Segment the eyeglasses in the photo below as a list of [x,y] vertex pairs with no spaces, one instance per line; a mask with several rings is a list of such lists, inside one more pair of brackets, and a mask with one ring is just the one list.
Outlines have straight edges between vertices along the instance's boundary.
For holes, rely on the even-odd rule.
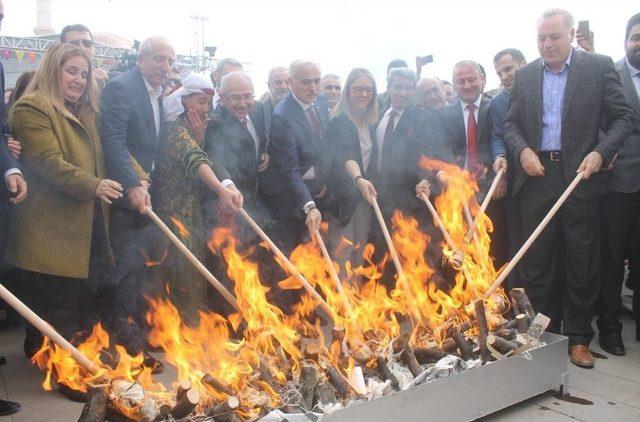
[[243,96],[237,95],[225,96],[226,99],[232,102],[236,103],[241,101],[248,102],[254,100],[255,96],[252,94],[247,94],[245,95],[241,95]]
[[365,87],[355,86],[351,88],[352,92],[356,94],[357,95],[373,95],[373,89],[371,88]]
[[79,40],[74,40],[68,41],[68,44],[71,44],[80,47],[81,43],[84,47],[89,48],[90,48],[94,46],[94,41],[87,39],[77,39]]

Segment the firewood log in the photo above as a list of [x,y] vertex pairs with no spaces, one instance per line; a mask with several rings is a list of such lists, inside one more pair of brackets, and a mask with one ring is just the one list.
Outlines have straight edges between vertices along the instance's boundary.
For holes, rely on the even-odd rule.
[[518,332],[521,333],[527,333],[529,329],[529,321],[526,315],[524,314],[520,314],[516,316],[516,327]]
[[376,365],[378,373],[381,379],[385,381],[389,380],[391,386],[395,389],[399,389],[399,383],[395,376],[391,372],[387,365],[386,359],[381,356],[376,356]]
[[[413,353],[419,364],[426,364],[436,362],[445,356],[445,354],[442,349],[435,347],[431,348],[415,347],[413,349]],[[453,351],[458,347],[453,343],[455,347]]]
[[506,329],[502,328],[494,331],[493,334],[494,335],[498,337],[502,338],[506,340],[512,340],[516,338],[517,334],[517,330],[515,329]]
[[488,334],[488,327],[487,323],[485,310],[484,303],[482,299],[477,299],[474,303],[475,314],[478,326],[478,343],[480,348],[480,352],[482,363],[486,363],[490,358],[490,353],[486,346],[486,341]]
[[514,313],[516,310],[517,305],[517,310],[516,314],[524,313],[528,317],[531,322],[535,316],[535,312],[527,295],[524,288],[514,288],[510,290],[510,295],[512,302],[512,306],[514,306]]
[[184,380],[182,381],[181,381],[177,389],[176,394],[176,401],[179,401],[183,396],[186,392],[192,388],[192,383],[188,380]]
[[216,419],[222,415],[231,413],[240,407],[240,402],[238,398],[234,396],[230,396],[224,401],[209,409],[206,413],[207,416],[212,417]]
[[201,378],[201,382],[217,391],[217,392],[225,394],[232,397],[233,393],[232,390],[217,380],[210,374],[206,374]]
[[300,381],[301,391],[303,398],[303,405],[305,409],[310,410],[312,409],[314,400],[314,393],[316,386],[319,382],[318,373],[316,367],[312,365],[306,365],[301,367],[300,374]]
[[315,388],[314,392],[313,401],[314,405],[320,404],[321,405],[327,405],[336,403],[337,400],[335,394],[335,390],[333,386],[329,383],[319,383]]
[[273,375],[270,369],[268,364],[264,358],[260,358],[260,366],[259,371],[261,380],[267,384],[278,394],[280,393],[281,387]]
[[170,412],[172,416],[176,419],[181,419],[187,417],[195,408],[198,404],[200,400],[200,393],[194,389],[190,389],[183,394],[181,398]]
[[452,337],[456,344],[460,353],[461,357],[465,360],[476,359],[476,356],[473,350],[472,345],[468,342],[463,334],[456,331],[454,332]]
[[107,409],[108,391],[106,387],[89,387],[89,401],[85,404],[78,422],[101,422],[105,421]]
[[342,398],[346,398],[349,394],[349,385],[338,369],[330,365],[326,370],[327,377],[330,383],[334,386],[336,394]]
[[411,346],[407,345],[401,353],[401,358],[410,371],[414,377],[418,376],[423,370],[418,361]]
[[501,338],[494,335],[489,335],[487,338],[487,344],[491,345],[493,348],[502,354],[507,354],[507,353],[516,349],[519,347],[519,343]]

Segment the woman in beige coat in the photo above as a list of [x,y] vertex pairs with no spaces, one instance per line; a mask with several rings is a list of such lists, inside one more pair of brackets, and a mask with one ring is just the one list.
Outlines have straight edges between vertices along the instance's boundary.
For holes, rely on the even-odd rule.
[[122,187],[116,182],[105,178],[106,169],[96,124],[97,113],[96,100],[89,57],[79,47],[63,44],[53,46],[47,51],[27,91],[11,110],[10,120],[12,132],[22,143],[23,173],[29,184],[29,194],[25,201],[14,208],[5,257],[6,262],[15,267],[15,281],[20,290],[27,292],[24,298],[28,305],[69,339],[76,333],[81,323],[80,304],[89,273],[90,263],[94,257],[109,255],[107,203],[122,196]]

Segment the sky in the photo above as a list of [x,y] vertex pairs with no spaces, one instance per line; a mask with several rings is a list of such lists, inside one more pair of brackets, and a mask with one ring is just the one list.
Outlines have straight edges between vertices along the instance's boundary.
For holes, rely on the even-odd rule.
[[[487,89],[496,88],[499,82],[492,65],[493,55],[503,48],[516,47],[523,51],[529,61],[538,57],[536,42],[536,22],[542,11],[552,6],[568,9],[576,20],[590,20],[590,28],[595,34],[595,51],[611,56],[615,61],[624,55],[624,32],[628,18],[640,11],[639,3],[631,0],[611,0],[607,1],[577,0],[538,1],[466,0],[389,0],[207,0],[52,0],[52,26],[58,33],[66,24],[83,23],[96,32],[111,32],[132,40],[160,35],[169,38],[178,53],[188,54],[194,45],[194,25],[190,15],[208,16],[205,26],[205,45],[217,46],[216,58],[233,57],[242,61],[253,79],[257,96],[266,91],[267,70],[276,65],[287,65],[295,59],[311,59],[319,63],[323,73],[336,73],[344,79],[353,67],[365,67],[373,72],[381,92],[385,90],[386,65],[391,59],[402,58],[415,68],[415,56],[432,54],[435,62],[423,68],[423,76],[431,75],[450,80],[452,66],[459,60],[467,59],[476,60],[486,68],[488,73]],[[31,36],[36,23],[36,0],[4,0],[5,12],[2,35]]]

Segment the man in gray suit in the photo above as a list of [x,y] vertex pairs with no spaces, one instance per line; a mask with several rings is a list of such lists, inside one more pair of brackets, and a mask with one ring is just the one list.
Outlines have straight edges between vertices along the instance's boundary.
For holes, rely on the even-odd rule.
[[572,49],[575,33],[573,17],[568,11],[553,9],[543,13],[538,22],[538,47],[541,57],[517,71],[503,128],[505,141],[516,165],[513,183],[513,195],[520,194],[524,237],[529,236],[580,170],[585,178],[565,203],[559,213],[531,247],[521,263],[521,278],[535,309],[548,315],[558,299],[553,285],[558,243],[566,244],[566,283],[563,306],[563,333],[569,337],[569,350],[572,363],[592,369],[594,362],[588,346],[593,336],[591,321],[599,290],[600,250],[600,226],[599,199],[608,189],[608,172],[599,170],[611,164],[616,154],[631,131],[632,114],[611,58]]
[[[624,273],[624,260],[629,258],[631,263],[637,265],[637,258],[630,254],[632,250],[638,250],[637,244],[640,240],[640,12],[631,18],[627,26],[625,42],[626,57],[617,62],[616,65],[624,91],[633,110],[633,132],[626,138],[612,169],[608,193],[604,196],[601,209],[602,217],[602,271],[600,295],[597,308],[599,316],[597,323],[599,331],[599,343],[602,349],[616,355],[625,355],[625,350],[621,335],[621,290]],[[640,286],[634,282],[634,311],[637,315],[640,310],[636,302],[640,296]],[[638,279],[638,271],[631,272],[631,279]],[[640,320],[636,319],[636,333],[639,333]],[[636,244],[632,246],[632,239]]]

